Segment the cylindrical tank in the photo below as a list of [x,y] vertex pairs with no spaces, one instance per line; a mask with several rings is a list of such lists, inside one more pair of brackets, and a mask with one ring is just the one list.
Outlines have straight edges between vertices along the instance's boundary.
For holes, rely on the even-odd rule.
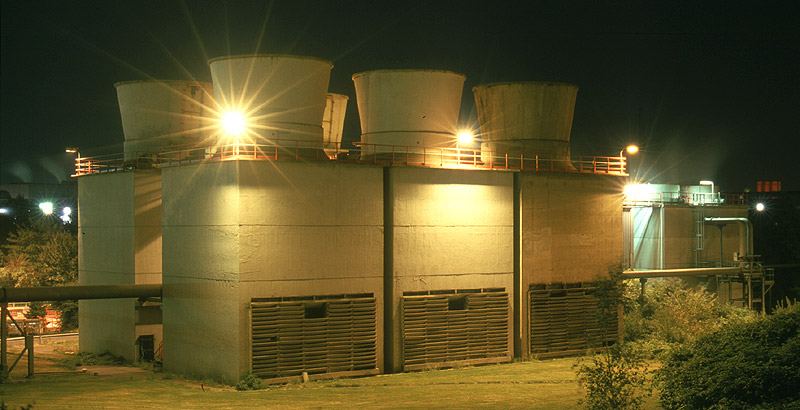
[[213,99],[211,83],[194,81],[168,80],[122,81],[115,84],[119,104],[124,136],[124,154],[127,159],[158,152],[171,146],[187,146],[200,143],[209,133],[209,127],[213,121],[210,117],[210,107]]
[[499,83],[480,85],[473,88],[481,131],[481,151],[494,152],[496,156],[512,152],[535,154],[557,157],[569,157],[570,153],[569,141],[578,87],[571,84],[544,82],[519,82],[517,83]]
[[323,141],[322,125],[330,74],[333,64],[329,61],[313,57],[288,55],[256,54],[218,57],[209,61],[218,109],[221,115],[227,112],[239,112],[244,116],[247,128],[244,138],[247,142],[264,143],[276,143],[281,146],[294,147],[298,145],[297,141],[310,142],[301,146],[308,148],[321,148]]
[[422,147],[434,147],[447,148],[456,146],[457,124],[465,76],[454,72],[434,70],[377,70],[354,74],[352,78],[355,86],[362,133],[361,138],[362,144],[378,144],[362,146],[362,157],[378,154],[391,153],[393,149],[405,153],[406,150],[390,146],[417,147],[407,152],[422,153]]
[[349,98],[347,95],[328,93],[322,121],[324,149],[325,153],[330,157],[335,157],[337,153],[342,151],[341,148],[342,134],[347,105]]

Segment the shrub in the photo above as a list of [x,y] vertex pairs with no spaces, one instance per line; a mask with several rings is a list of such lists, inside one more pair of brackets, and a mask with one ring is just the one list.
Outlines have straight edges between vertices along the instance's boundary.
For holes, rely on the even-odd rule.
[[718,329],[726,324],[750,321],[755,318],[754,313],[746,309],[734,307],[719,301],[716,296],[706,291],[703,287],[694,288],[688,287],[681,279],[665,279],[648,282],[644,300],[638,299],[640,289],[637,283],[629,282],[623,302],[625,309],[624,332],[625,340],[638,343],[650,356],[661,356],[677,345],[693,341],[699,336]]
[[673,350],[668,356],[657,375],[662,405],[667,409],[720,409],[771,408],[800,408],[800,305],[796,304],[784,309],[778,309],[775,314],[749,322],[730,323],[717,330],[701,336],[694,341]]
[[123,357],[114,355],[107,351],[99,355],[86,352],[82,352],[72,355],[68,355],[61,359],[61,366],[70,369],[74,369],[81,366],[98,365],[125,365],[129,364]]
[[236,384],[236,389],[241,391],[246,390],[258,390],[263,388],[264,384],[263,380],[251,372],[246,372],[243,376],[241,380]]
[[579,381],[586,391],[586,396],[580,401],[587,409],[600,410],[632,410],[641,409],[643,400],[650,395],[650,390],[647,384],[647,365],[642,355],[631,348],[629,344],[613,344],[613,346],[583,362],[576,365]]

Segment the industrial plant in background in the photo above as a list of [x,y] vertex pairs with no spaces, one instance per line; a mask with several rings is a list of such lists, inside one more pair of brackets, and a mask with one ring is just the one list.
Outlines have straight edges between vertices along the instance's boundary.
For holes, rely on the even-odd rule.
[[[222,56],[209,61],[213,84],[190,81],[136,81],[116,84],[126,145],[124,155],[78,159],[80,276],[81,285],[162,284],[162,299],[81,300],[80,304],[80,350],[98,353],[108,351],[134,360],[141,351],[161,351],[165,370],[234,381],[247,371],[269,380],[362,375],[578,353],[617,340],[617,328],[605,333],[597,322],[594,281],[622,263],[638,272],[670,268],[729,267],[735,249],[740,261],[751,257],[752,235],[742,249],[743,232],[726,220],[719,229],[706,226],[709,219],[747,216],[744,202],[729,201],[705,186],[679,188],[669,200],[632,201],[623,196],[626,157],[571,156],[569,143],[577,86],[567,84],[534,82],[486,84],[473,88],[480,122],[480,150],[458,123],[464,75],[436,70],[380,70],[353,74],[362,134],[354,148],[343,147],[341,134],[348,97],[327,92],[332,63],[317,58],[286,55]],[[739,281],[732,292],[746,293]],[[658,192],[673,194],[672,186]]]

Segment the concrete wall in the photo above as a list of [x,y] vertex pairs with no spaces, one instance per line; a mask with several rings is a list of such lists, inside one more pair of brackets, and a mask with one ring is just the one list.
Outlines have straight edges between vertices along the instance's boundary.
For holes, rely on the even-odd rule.
[[[386,353],[389,359],[387,364],[392,372],[402,370],[400,303],[404,291],[504,287],[511,295],[513,287],[513,174],[504,172],[448,170],[406,167],[393,167],[386,170],[386,204],[390,217],[387,221],[387,235],[391,235],[390,242],[391,255],[387,258],[386,273],[391,295],[391,305],[386,314],[392,325],[387,334]],[[512,327],[509,314],[509,330]]]
[[[78,179],[79,203],[78,215],[79,233],[79,284],[84,285],[121,284],[134,284],[134,191],[135,177],[134,172],[115,173],[85,176]],[[80,350],[95,353],[110,352],[133,361],[135,352],[134,346],[135,306],[133,299],[111,299],[107,300],[79,300]]]
[[382,369],[383,357],[381,346],[383,335],[382,309],[383,245],[382,168],[329,163],[269,162],[242,162],[239,166],[239,276],[240,290],[238,302],[239,320],[239,355],[240,371],[250,370],[250,326],[247,309],[252,298],[370,293],[377,299],[377,362]]
[[162,190],[163,194],[162,222],[163,236],[163,308],[164,366],[166,370],[192,375],[236,381],[240,375],[239,352],[240,337],[238,328],[240,319],[239,298],[239,208],[238,161],[232,161],[163,168]]
[[[341,294],[346,293],[372,293],[378,300],[378,310],[382,309],[382,168],[319,163],[236,161],[175,167],[164,169],[164,315],[165,369],[234,381],[250,368],[250,328],[248,307],[252,298]],[[382,340],[380,314],[378,318],[378,341]]]
[[521,355],[527,358],[529,342],[528,289],[531,284],[536,284],[589,282],[607,274],[609,268],[619,265],[622,259],[622,192],[618,177],[584,174],[521,172],[518,176],[519,182],[521,213],[521,305],[519,311]]
[[[704,249],[696,255],[695,249],[697,245],[697,219],[705,217],[747,217],[747,207],[724,207],[708,206],[700,208],[691,206],[665,206],[664,239],[664,267],[668,269],[693,267],[720,266],[720,232],[717,226],[706,224],[704,228]],[[724,225],[722,232],[723,239],[722,248],[722,262],[724,266],[733,266],[733,252],[739,251],[739,243],[740,233],[738,223]]]
[[[111,284],[144,284],[161,283],[161,175],[159,170],[139,170],[120,173],[91,175],[79,179],[79,283],[88,285]],[[81,350],[100,353],[106,350],[131,360],[135,359],[135,339],[140,334],[160,334],[160,330],[152,323],[147,330],[136,330],[136,303],[134,299],[111,299],[107,300],[87,300],[79,302],[80,342]]]

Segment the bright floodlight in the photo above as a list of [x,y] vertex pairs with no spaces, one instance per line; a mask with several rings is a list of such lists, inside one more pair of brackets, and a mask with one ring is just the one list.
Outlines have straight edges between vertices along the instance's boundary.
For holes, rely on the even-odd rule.
[[639,149],[640,148],[636,145],[630,144],[632,145],[628,145],[625,150],[626,150],[627,153],[632,155],[638,153]]
[[474,135],[469,131],[462,131],[457,135],[458,141],[458,143],[464,145],[469,144],[473,141]]
[[64,216],[70,216],[72,211],[70,207],[64,207],[62,211]]
[[41,202],[43,203],[39,203],[39,207],[43,213],[43,214],[47,215],[51,215],[53,212],[53,203],[51,202]]
[[225,113],[222,117],[222,126],[225,132],[230,135],[239,135],[245,132],[245,119],[243,115],[238,112],[232,111]]
[[766,206],[762,203],[757,203],[755,207],[756,211],[760,212],[764,211],[765,207]]
[[10,209],[8,208],[0,208],[0,214],[8,214],[10,213]]

